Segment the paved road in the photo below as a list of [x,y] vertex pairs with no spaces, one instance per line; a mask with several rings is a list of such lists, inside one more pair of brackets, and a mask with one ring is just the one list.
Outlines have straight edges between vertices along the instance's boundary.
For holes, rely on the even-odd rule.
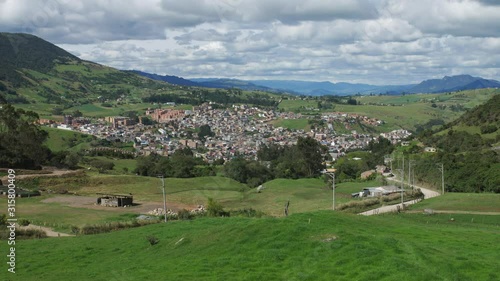
[[[379,214],[383,213],[394,212],[404,209],[401,203],[399,204],[385,206],[374,209],[360,213],[360,215],[364,215],[366,216]],[[434,197],[441,195],[441,194],[435,191],[421,187],[417,186],[413,187],[418,188],[421,190],[424,195],[424,199],[426,199]],[[420,202],[420,198],[415,200],[405,201],[404,204],[406,206],[414,204]],[[389,180],[397,182],[402,182],[400,180],[393,178],[386,178]]]
[[[440,193],[429,189],[414,185],[414,187],[420,189],[424,195],[424,199],[428,199],[434,197],[442,195]],[[390,181],[394,181],[400,183],[402,181],[397,179],[393,177],[392,178],[388,178],[386,179]]]

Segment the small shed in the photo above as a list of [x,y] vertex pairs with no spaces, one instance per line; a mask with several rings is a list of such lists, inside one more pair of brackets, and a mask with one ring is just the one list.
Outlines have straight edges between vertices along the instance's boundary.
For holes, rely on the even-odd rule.
[[99,205],[109,207],[121,207],[132,206],[133,202],[133,197],[131,194],[129,195],[109,194],[97,193],[99,196],[97,200],[97,205]]
[[354,197],[375,197],[392,194],[395,193],[399,193],[403,191],[399,188],[395,186],[381,186],[379,187],[374,187],[364,188],[361,192],[357,193],[352,193],[351,196]]

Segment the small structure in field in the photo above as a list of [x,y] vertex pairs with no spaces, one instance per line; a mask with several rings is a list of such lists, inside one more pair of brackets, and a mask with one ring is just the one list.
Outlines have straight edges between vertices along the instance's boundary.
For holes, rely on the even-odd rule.
[[387,186],[373,187],[365,188],[361,191],[360,192],[352,193],[352,197],[375,197],[387,195],[395,193],[405,192],[399,188],[395,186],[391,185],[392,186]]
[[133,202],[133,198],[132,194],[128,195],[110,194],[96,193],[101,196],[97,198],[97,205],[99,205],[109,207],[123,207],[132,206]]

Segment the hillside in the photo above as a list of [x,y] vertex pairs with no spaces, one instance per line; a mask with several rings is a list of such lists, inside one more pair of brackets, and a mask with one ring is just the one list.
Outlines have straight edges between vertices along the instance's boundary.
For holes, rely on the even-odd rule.
[[438,93],[450,91],[455,91],[470,90],[484,88],[496,88],[500,87],[500,82],[493,80],[488,80],[483,78],[470,76],[471,75],[457,75],[455,76],[446,76],[441,79],[434,79],[426,80],[413,87],[408,90],[409,93]]
[[[418,135],[418,140],[421,144],[408,147],[402,147],[395,157],[401,159],[401,152],[408,155],[404,158],[409,158],[415,161],[414,171],[417,181],[439,187],[443,176],[445,191],[458,192],[487,192],[500,193],[500,155],[498,150],[500,137],[499,107],[500,101],[500,95],[495,94],[487,102],[470,110],[454,121],[432,129],[425,130]],[[423,153],[423,147],[434,147],[438,153]],[[444,168],[443,174],[439,171],[437,163],[442,163]],[[399,163],[395,166],[399,167]]]
[[459,118],[452,123],[452,125],[459,125],[461,124],[469,126],[492,125],[500,126],[500,95],[494,95],[490,100],[483,104],[478,106],[467,112]]
[[74,62],[81,63],[80,59],[64,50],[37,37],[27,34],[22,34],[0,33],[0,79],[7,84],[18,87],[28,82],[19,71],[23,69],[30,69],[41,72],[50,71],[57,63],[61,64]]
[[155,80],[162,81],[172,84],[182,86],[190,86],[201,87],[202,85],[196,82],[185,79],[181,77],[168,75],[161,75],[148,73],[141,71],[136,70],[132,70],[130,71],[126,71],[136,74]]
[[[499,280],[497,266],[500,255],[496,247],[499,235],[498,220],[495,216],[461,215],[442,215],[426,216],[419,214],[407,214],[367,217],[322,211],[313,213],[295,214],[285,218],[208,218],[152,225],[105,234],[17,241],[16,248],[19,259],[15,274],[9,275],[10,280],[274,280]],[[158,238],[158,244],[150,245],[147,237]]]
[[120,98],[126,101],[140,102],[140,97],[152,91],[172,87],[167,84],[154,81],[129,72],[125,72],[91,62],[84,61],[60,48],[36,36],[25,34],[0,33],[0,93],[4,94],[7,100],[13,103],[50,104],[59,104],[65,107],[69,107],[90,102],[103,102]]

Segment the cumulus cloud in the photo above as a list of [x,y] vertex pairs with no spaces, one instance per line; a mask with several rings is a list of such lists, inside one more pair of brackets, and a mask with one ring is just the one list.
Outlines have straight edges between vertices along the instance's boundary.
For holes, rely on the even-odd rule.
[[465,73],[498,79],[500,60],[498,53],[500,46],[500,5],[494,0],[421,0],[225,0],[131,0],[126,2],[118,0],[88,0],[84,1],[56,0],[37,1],[27,0],[0,0],[0,30],[10,32],[29,32],[57,44],[82,58],[122,69],[137,69],[150,72],[191,77],[225,77],[247,79],[293,79],[379,83],[412,83],[432,77]]

